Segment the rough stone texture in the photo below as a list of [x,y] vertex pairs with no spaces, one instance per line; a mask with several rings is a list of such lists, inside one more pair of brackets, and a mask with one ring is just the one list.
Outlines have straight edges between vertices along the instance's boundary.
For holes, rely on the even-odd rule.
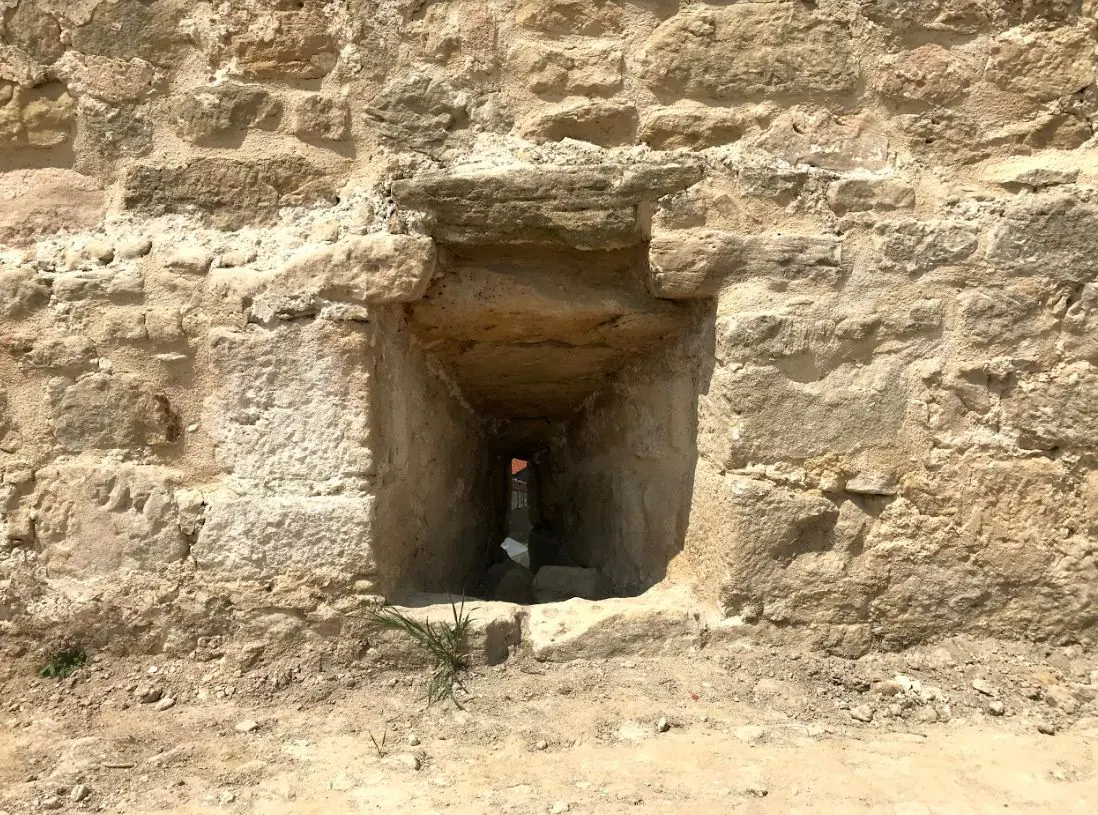
[[35,511],[35,535],[50,571],[76,578],[93,576],[105,584],[117,580],[120,572],[137,571],[156,573],[166,565],[180,562],[190,554],[190,529],[187,524],[196,509],[182,487],[182,473],[162,467],[92,461],[80,461],[47,467],[36,474]]
[[[122,649],[191,651],[199,631],[294,650],[306,642],[348,657],[361,605],[415,590],[462,592],[481,585],[506,527],[508,457],[534,461],[531,511],[563,567],[597,569],[613,594],[677,591],[675,603],[645,612],[600,603],[590,617],[537,608],[528,619],[537,655],[552,659],[694,642],[687,590],[725,615],[729,631],[789,638],[849,656],[960,632],[1082,643],[1095,638],[1098,307],[1098,120],[1093,0],[759,0],[755,2],[252,0],[217,4],[162,0],[5,1],[0,16],[0,638],[76,636]],[[492,652],[502,660],[517,618],[511,613]]]
[[685,9],[659,28],[645,45],[648,62],[644,78],[657,92],[735,100],[765,95],[803,96],[816,94],[839,95],[853,90],[858,80],[859,70],[851,52],[851,38],[844,25],[813,12],[798,2],[762,2],[720,7],[703,6]]
[[313,296],[330,300],[344,300],[363,304],[417,301],[423,296],[435,270],[436,251],[432,240],[419,236],[392,235],[352,236],[333,245],[295,255],[278,273],[272,288],[297,296]]

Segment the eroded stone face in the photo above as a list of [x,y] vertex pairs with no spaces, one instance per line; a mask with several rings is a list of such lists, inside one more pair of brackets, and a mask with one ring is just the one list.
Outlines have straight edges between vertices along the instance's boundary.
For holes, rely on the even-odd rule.
[[798,3],[766,2],[717,7],[701,6],[684,10],[657,29],[646,45],[645,81],[658,93],[673,93],[728,101],[765,95],[841,95],[853,90],[860,74],[852,55],[850,34],[841,23],[819,16]]

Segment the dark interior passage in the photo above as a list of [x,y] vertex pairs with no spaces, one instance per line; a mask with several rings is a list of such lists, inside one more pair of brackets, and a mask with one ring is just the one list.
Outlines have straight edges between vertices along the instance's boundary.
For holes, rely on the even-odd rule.
[[713,317],[706,306],[658,299],[647,292],[644,247],[605,251],[581,251],[558,247],[461,247],[447,254],[447,267],[421,300],[407,307],[408,323],[428,352],[442,365],[484,425],[483,459],[497,469],[501,486],[493,506],[482,507],[492,539],[479,544],[484,555],[480,576],[469,582],[479,597],[523,603],[636,594],[660,581],[683,543],[696,451],[697,396],[702,380],[692,356]]

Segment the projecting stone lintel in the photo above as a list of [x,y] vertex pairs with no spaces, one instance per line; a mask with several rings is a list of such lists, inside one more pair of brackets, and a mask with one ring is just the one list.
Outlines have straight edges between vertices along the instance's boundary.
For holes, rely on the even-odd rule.
[[705,172],[698,162],[605,164],[585,166],[517,165],[485,170],[426,173],[411,179],[397,180],[392,187],[392,197],[400,209],[424,212],[429,233],[440,243],[465,245],[524,244],[561,245],[588,250],[621,248],[640,244],[648,239],[650,215],[658,199],[696,184]]
[[654,296],[666,299],[696,299],[716,296],[724,285],[753,278],[773,278],[789,281],[813,276],[822,272],[832,273],[840,267],[842,242],[838,237],[822,235],[778,234],[744,235],[709,229],[685,229],[658,233],[652,236],[649,248],[649,289]]

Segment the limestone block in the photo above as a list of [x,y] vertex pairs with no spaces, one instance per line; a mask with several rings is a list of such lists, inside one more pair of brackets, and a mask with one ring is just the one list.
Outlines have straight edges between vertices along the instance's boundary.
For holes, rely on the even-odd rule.
[[557,141],[565,139],[576,139],[607,147],[635,142],[638,123],[637,109],[632,105],[609,102],[583,102],[568,104],[557,109],[535,116],[523,123],[521,130],[523,136],[536,142]]
[[339,46],[330,33],[323,0],[274,0],[276,2],[252,5],[235,4],[217,18],[217,24],[227,33],[212,44],[210,57],[224,64],[232,64],[237,71],[251,79],[274,79],[307,80],[321,78],[328,74],[338,61]]
[[299,581],[322,585],[348,585],[374,576],[376,569],[373,552],[374,499],[370,497],[281,497],[208,498],[203,526],[191,551],[198,568],[211,578],[225,581],[254,580]]
[[1003,399],[1005,422],[1018,433],[1018,444],[1025,449],[1048,450],[1073,450],[1093,453],[1098,439],[1098,369],[1085,361],[1034,381],[1023,381]]
[[80,332],[70,331],[46,330],[36,335],[30,348],[22,360],[24,366],[35,369],[89,368],[93,366],[97,357],[95,346],[87,336]]
[[1032,31],[1024,28],[1008,31],[995,38],[991,43],[986,71],[987,79],[1005,89],[1042,101],[1050,101],[1082,90],[1095,82],[1095,68],[1093,57],[1095,42],[1092,30],[1084,27],[1065,27],[1047,31]]
[[209,156],[191,158],[183,164],[134,164],[126,168],[123,184],[123,203],[128,209],[155,214],[197,211],[206,215],[214,226],[225,229],[268,223],[274,219],[280,206],[310,203],[330,197],[340,182],[330,172],[298,156],[274,156],[248,161]]
[[347,102],[338,96],[325,94],[307,94],[297,99],[292,107],[293,133],[302,140],[340,141],[346,140],[350,134],[350,114]]
[[902,361],[879,355],[864,365],[846,363],[804,382],[791,378],[778,368],[765,365],[719,368],[714,372],[709,394],[702,398],[699,417],[698,446],[703,455],[727,468],[781,461],[801,461],[818,455],[853,452],[896,445],[906,416],[910,375]]
[[51,75],[64,82],[70,94],[78,98],[87,96],[114,105],[142,101],[161,90],[164,78],[163,72],[154,65],[139,58],[125,60],[67,51],[61,58],[51,66]]
[[372,474],[369,378],[373,369],[373,354],[366,329],[355,324],[317,321],[268,329],[253,327],[241,332],[219,329],[209,332],[209,357],[219,383],[205,401],[203,423],[215,442],[217,460],[241,487],[250,491],[272,490],[300,494],[354,493],[367,490]]
[[1051,193],[1017,199],[1006,211],[1003,219],[991,230],[988,249],[988,260],[997,268],[1012,275],[1041,276],[1064,282],[1081,283],[1095,280],[1098,275],[1098,207],[1081,203],[1066,195]]
[[62,31],[56,15],[40,3],[22,2],[12,7],[8,4],[3,27],[4,39],[39,62],[49,63],[57,59],[66,50],[62,40]]
[[1041,291],[1037,286],[1026,285],[1027,281],[1018,281],[1019,285],[1009,285],[1001,287],[983,287],[961,292],[958,296],[960,307],[960,324],[966,341],[979,345],[995,345],[1010,348],[1012,353],[1028,354],[1033,352],[1032,344],[1043,336],[1049,337],[1057,331],[1057,321],[1055,315],[1043,305]]
[[[751,622],[761,614],[768,600],[778,600],[784,570],[797,559],[831,547],[830,533],[839,518],[839,507],[826,498],[799,492],[746,476],[710,474],[707,470],[702,479],[691,514],[691,527],[687,534],[686,547],[704,546],[704,539],[725,541],[726,545],[714,554],[720,563],[713,576],[719,585],[713,586],[726,613],[742,615]],[[817,575],[809,587],[810,574],[804,574],[804,590],[818,589],[831,576]]]
[[880,267],[889,271],[902,272],[910,276],[918,276],[941,266],[960,263],[974,256],[979,243],[977,228],[971,224],[955,221],[923,221],[911,219],[880,223],[875,230],[881,255]]
[[79,461],[51,465],[36,472],[34,502],[36,510],[35,536],[51,572],[75,577],[117,580],[119,570],[162,571],[166,565],[182,561],[189,554],[189,540],[180,527],[180,508],[178,497],[183,474],[167,468],[102,461]]
[[99,449],[132,448],[168,444],[177,440],[182,432],[178,416],[174,412],[166,396],[150,383],[132,375],[93,373],[75,380],[57,379],[50,382],[50,394],[53,411],[52,423],[54,435],[60,445],[71,451]]
[[964,34],[973,34],[1006,20],[1014,24],[1040,19],[1052,21],[1064,21],[1076,16],[1079,10],[1078,0],[859,0],[863,14],[878,24],[900,31],[912,28]]
[[350,236],[334,244],[303,250],[291,258],[277,274],[269,290],[297,295],[314,295],[323,299],[368,304],[411,302],[422,298],[435,271],[436,251],[433,240],[422,236],[381,234],[364,236]]
[[883,96],[900,100],[923,102],[938,105],[952,105],[962,100],[975,80],[977,72],[965,59],[938,45],[928,44],[913,50],[883,57],[879,62],[872,80],[872,86]]
[[554,35],[569,35],[598,36],[609,33],[616,33],[622,31],[622,15],[620,5],[612,0],[524,0],[515,11],[515,20],[520,26]]
[[751,117],[736,109],[692,105],[656,108],[647,114],[641,126],[639,140],[655,149],[701,149],[735,142],[742,137],[751,121]]
[[831,236],[785,235],[742,235],[706,229],[690,229],[655,233],[649,247],[649,290],[658,297],[677,299],[715,296],[726,283],[742,281],[752,277],[771,277],[786,280],[805,278],[822,271],[834,271],[841,262],[841,241]]
[[48,304],[50,296],[49,288],[33,268],[27,267],[10,270],[6,269],[0,270],[0,316],[11,319],[19,319]]
[[878,314],[855,311],[851,314],[835,313],[833,317],[810,317],[766,311],[740,311],[717,319],[715,330],[715,353],[723,364],[753,364],[781,362],[783,370],[791,373],[795,371],[798,378],[815,379],[845,363],[863,356],[877,344],[890,334],[910,335],[933,330],[940,324],[940,316],[931,307],[916,308],[907,314],[896,313],[885,323]]
[[1098,365],[1098,284],[1087,284],[1082,289],[1075,303],[1070,306],[1063,319],[1063,329],[1062,342],[1069,359],[1086,359]]
[[534,577],[533,586],[534,597],[537,602],[554,602],[576,598],[591,600],[600,600],[607,594],[603,579],[597,569],[547,565],[540,567]]
[[595,602],[579,599],[545,605],[536,605],[528,608],[522,636],[523,646],[539,661],[563,662],[582,658],[603,659],[616,656],[684,652],[696,644],[703,628],[695,600],[682,590],[655,589],[637,598],[616,598]]
[[716,6],[702,5],[688,7],[660,26],[648,39],[643,79],[659,94],[679,94],[733,101],[754,97],[793,96],[821,94],[840,96],[854,90],[860,77],[849,31],[840,23],[795,2],[766,2]]
[[77,111],[78,127],[73,149],[81,156],[80,168],[88,172],[96,172],[100,161],[124,158],[138,158],[152,153],[154,124],[147,109],[140,105],[125,105],[115,106],[86,97],[79,100]]
[[63,143],[69,139],[73,121],[74,103],[62,84],[54,82],[31,88],[26,88],[0,80],[0,146],[11,148],[29,147],[34,148],[50,148]]
[[181,96],[176,103],[175,120],[177,132],[184,138],[196,144],[211,142],[224,137],[234,137],[241,139],[249,128],[275,129],[282,115],[282,103],[262,87],[235,83],[226,84],[196,88]]
[[616,42],[587,41],[582,44],[566,45],[540,40],[524,40],[516,43],[508,55],[508,70],[521,79],[534,94],[557,96],[575,95],[592,96],[610,96],[622,88],[624,63],[623,53]]
[[93,178],[67,169],[22,170],[6,173],[2,176],[5,195],[0,198],[0,242],[22,245],[39,235],[50,234],[63,230],[76,230],[89,228],[99,223],[105,210],[105,194],[101,183]]
[[903,30],[909,27],[968,34],[975,33],[992,21],[991,13],[987,3],[982,0],[859,0],[863,14],[875,22],[888,27]]
[[471,100],[469,94],[462,91],[448,80],[413,73],[393,79],[372,99],[365,111],[366,119],[377,127],[384,138],[393,144],[420,148],[442,144],[452,132],[467,127],[469,122]]
[[71,32],[72,48],[82,53],[126,60],[137,56],[151,64],[169,66],[173,64],[186,44],[185,34],[180,28],[180,23],[190,8],[190,4],[181,0],[118,0],[114,2],[103,2],[96,4],[90,17]]
[[880,170],[889,166],[889,143],[887,137],[872,120],[855,117],[838,119],[826,112],[811,112],[800,109],[795,109],[778,117],[768,130],[751,140],[751,145],[779,157],[792,164],[805,164],[829,170],[846,171],[857,169]]
[[1073,184],[1078,180],[1081,170],[1080,164],[1070,153],[1054,154],[1014,157],[985,166],[981,174],[982,179],[1015,191],[1026,189],[1036,191],[1051,187]]
[[916,199],[915,192],[912,186],[905,180],[893,178],[846,178],[834,182],[828,187],[827,198],[830,208],[837,214],[841,215],[853,212],[876,211],[890,211],[914,208]]
[[431,218],[431,233],[438,241],[463,244],[522,243],[564,244],[587,249],[630,246],[643,241],[647,227],[642,211],[664,195],[690,186],[702,177],[702,168],[691,163],[669,163],[665,164],[595,165],[578,167],[513,165],[487,170],[426,173],[393,183],[392,194],[399,207],[425,210]]

